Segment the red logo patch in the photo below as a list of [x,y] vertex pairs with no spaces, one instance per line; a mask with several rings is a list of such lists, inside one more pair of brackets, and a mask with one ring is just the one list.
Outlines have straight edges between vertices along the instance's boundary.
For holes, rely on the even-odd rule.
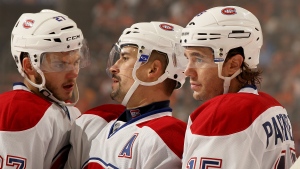
[[164,30],[169,31],[173,31],[174,27],[172,25],[166,24],[161,24],[159,25],[161,29],[162,28]]
[[34,20],[28,19],[23,23],[23,27],[26,29],[31,28],[33,26],[34,22]]
[[232,15],[236,14],[236,9],[235,8],[231,8],[230,7],[222,9],[222,12],[221,10],[222,14],[227,15]]
[[130,111],[132,118],[134,118],[140,115],[140,110],[138,109],[132,109],[134,110],[130,110]]

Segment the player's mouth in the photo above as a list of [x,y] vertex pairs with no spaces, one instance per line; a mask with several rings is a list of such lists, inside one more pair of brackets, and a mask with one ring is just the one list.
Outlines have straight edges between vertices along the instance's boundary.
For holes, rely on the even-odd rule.
[[73,83],[68,83],[63,85],[64,91],[65,89],[68,93],[69,92],[73,91],[74,87],[75,84]]
[[191,86],[191,89],[195,91],[199,90],[199,89],[201,86],[201,84],[193,83],[195,82],[190,82]]
[[121,78],[117,77],[114,73],[112,76],[112,82],[115,83],[119,83],[120,79]]
[[118,83],[120,81],[114,78],[112,78],[113,83]]

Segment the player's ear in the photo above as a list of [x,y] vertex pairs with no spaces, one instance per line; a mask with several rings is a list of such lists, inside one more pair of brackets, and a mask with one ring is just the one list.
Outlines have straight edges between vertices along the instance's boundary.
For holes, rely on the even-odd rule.
[[240,54],[237,54],[235,55],[225,62],[223,66],[223,72],[222,70],[223,74],[222,72],[223,75],[228,77],[232,75],[241,68],[242,64],[244,59],[243,58]]
[[162,64],[159,60],[154,60],[150,65],[149,69],[148,70],[148,75],[150,78],[154,78],[154,79],[159,77],[161,76]]
[[25,57],[22,61],[22,66],[24,71],[27,75],[31,75],[35,74],[36,71],[35,70],[32,66],[29,58],[27,57]]

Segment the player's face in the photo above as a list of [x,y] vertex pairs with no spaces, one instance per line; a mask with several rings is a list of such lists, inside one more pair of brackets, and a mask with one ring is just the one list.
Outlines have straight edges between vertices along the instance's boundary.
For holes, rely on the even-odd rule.
[[[50,58],[51,56],[52,60],[55,57],[57,62],[68,64],[68,66],[73,68],[66,69],[63,71],[56,71],[44,72],[44,74],[46,81],[46,88],[51,91],[56,98],[63,101],[67,101],[71,99],[78,75],[79,71],[78,65],[79,60],[78,62],[80,56],[75,54],[71,55],[70,56],[70,52],[54,52],[50,53],[47,53],[45,59]],[[37,84],[43,83],[42,82],[42,78],[38,75],[35,76]],[[59,68],[62,69],[62,64],[57,64],[61,66],[55,68]]]
[[112,91],[110,95],[112,99],[117,101],[118,102],[122,102],[126,94],[134,82],[134,80],[132,77],[132,73],[134,65],[137,59],[137,54],[138,48],[134,46],[126,46],[121,49],[119,58],[109,69],[109,70],[112,75]]
[[185,50],[185,56],[189,59],[189,63],[185,71],[185,75],[189,77],[190,77],[190,79],[191,89],[194,91],[193,96],[196,100],[205,101],[223,93],[223,80],[218,77],[218,68],[216,64],[214,63],[213,58],[213,52],[210,48],[204,47],[190,47]]

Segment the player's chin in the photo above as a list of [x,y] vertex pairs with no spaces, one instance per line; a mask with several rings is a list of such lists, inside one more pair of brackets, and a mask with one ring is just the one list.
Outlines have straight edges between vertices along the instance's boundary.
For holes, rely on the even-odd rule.
[[58,94],[56,98],[61,101],[66,101],[64,102],[68,101],[68,102],[72,99],[74,92],[72,91],[65,92],[67,91],[63,92],[62,92]]
[[118,98],[117,92],[113,90],[110,94],[111,99],[117,101],[118,101],[117,97]]
[[123,100],[119,97],[115,95],[110,95],[112,100],[117,101],[115,102],[121,103],[122,101]]
[[193,98],[196,100],[202,101],[203,99],[202,95],[200,95],[202,94],[196,91],[194,91],[193,94]]
[[72,98],[72,95],[64,95],[66,96],[61,96],[57,99],[61,100],[59,101],[70,102]]

